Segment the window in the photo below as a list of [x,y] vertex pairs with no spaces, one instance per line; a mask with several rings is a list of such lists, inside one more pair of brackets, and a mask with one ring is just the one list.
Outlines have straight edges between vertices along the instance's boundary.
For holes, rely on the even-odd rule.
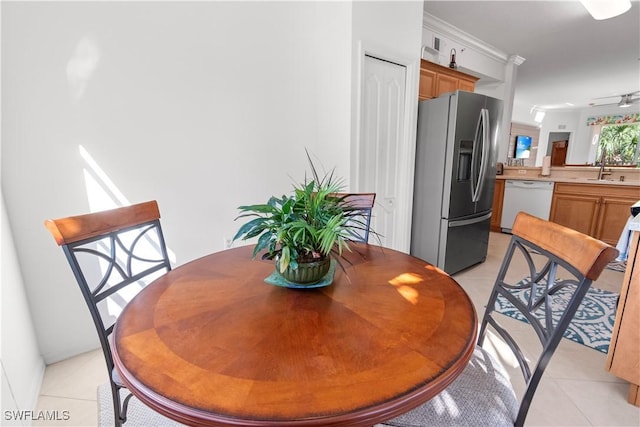
[[598,147],[597,147],[594,164],[600,165],[604,155],[605,165],[616,166],[625,166],[634,165],[640,167],[639,160],[639,148],[638,140],[640,136],[640,123],[633,123],[631,124],[615,124],[598,126],[593,130],[600,134],[596,135]]

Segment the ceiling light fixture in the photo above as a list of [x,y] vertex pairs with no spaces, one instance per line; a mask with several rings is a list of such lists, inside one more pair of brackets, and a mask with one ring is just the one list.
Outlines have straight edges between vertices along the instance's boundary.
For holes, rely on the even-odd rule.
[[535,115],[534,121],[539,124],[543,121],[546,114],[544,111],[537,111]]
[[631,4],[630,0],[579,0],[582,4],[592,16],[595,20],[602,20],[611,18],[623,14],[631,8]]

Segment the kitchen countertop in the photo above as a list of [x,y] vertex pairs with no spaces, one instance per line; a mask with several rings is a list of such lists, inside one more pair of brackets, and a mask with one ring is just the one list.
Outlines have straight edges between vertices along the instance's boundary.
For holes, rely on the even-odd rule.
[[605,179],[599,180],[592,178],[574,177],[566,177],[540,176],[535,177],[529,175],[521,176],[510,174],[508,175],[497,175],[495,179],[512,180],[539,181],[571,183],[596,184],[597,185],[615,185],[636,187],[640,187],[640,181],[630,180],[621,181],[617,180],[611,180]]

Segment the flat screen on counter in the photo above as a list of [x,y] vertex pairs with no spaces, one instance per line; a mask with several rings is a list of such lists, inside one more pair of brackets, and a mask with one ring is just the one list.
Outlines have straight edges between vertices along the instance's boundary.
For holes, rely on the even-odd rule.
[[516,137],[515,152],[515,159],[525,159],[530,157],[531,146],[532,138],[529,136],[519,135]]

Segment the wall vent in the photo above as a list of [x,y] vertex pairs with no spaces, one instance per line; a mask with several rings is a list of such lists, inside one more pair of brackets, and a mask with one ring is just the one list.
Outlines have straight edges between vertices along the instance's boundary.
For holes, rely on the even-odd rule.
[[433,46],[436,51],[439,51],[440,49],[440,39],[438,37],[434,37],[434,39]]

